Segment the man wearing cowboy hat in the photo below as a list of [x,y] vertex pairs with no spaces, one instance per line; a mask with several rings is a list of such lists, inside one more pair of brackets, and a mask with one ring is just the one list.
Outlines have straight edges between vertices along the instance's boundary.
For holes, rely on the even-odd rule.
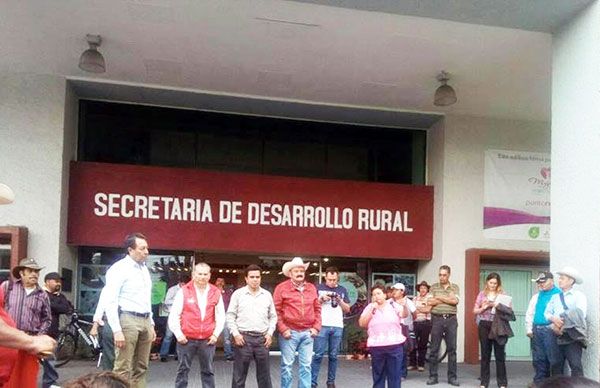
[[311,387],[311,364],[313,349],[313,340],[321,329],[321,307],[316,287],[312,284],[305,281],[305,272],[310,263],[303,263],[302,258],[296,257],[291,261],[287,262],[283,265],[282,272],[289,279],[279,284],[275,289],[273,297],[278,318],[277,327],[279,334],[279,342],[281,353],[281,388],[290,388],[292,384],[292,370],[297,350],[299,359],[299,388],[307,388]]
[[549,271],[544,271],[539,273],[536,279],[530,279],[537,284],[539,292],[533,295],[529,302],[525,317],[526,335],[531,338],[532,360],[534,371],[533,381],[527,386],[530,388],[540,385],[545,379],[562,373],[562,366],[558,363],[559,355],[559,351],[556,336],[551,328],[551,322],[544,315],[545,310],[551,298],[561,291],[554,285],[554,275]]
[[20,261],[19,265],[13,268],[12,274],[16,281],[7,281],[2,284],[4,291],[6,303],[5,308],[15,322],[18,329],[22,330],[31,335],[46,334],[50,327],[52,322],[50,303],[48,296],[44,290],[38,285],[38,281],[40,270],[44,268],[38,265],[35,259],[31,258],[25,258]]
[[[46,335],[39,335],[33,336],[28,334],[21,330],[16,329],[16,324],[12,318],[5,309],[5,291],[12,284],[8,281],[0,285],[0,386],[3,386],[12,377],[17,380],[25,368],[15,368],[19,356],[16,350],[20,350],[35,355],[41,354],[46,355],[52,353],[55,347],[56,343],[52,338]],[[0,205],[10,204],[14,199],[14,192],[6,185],[0,183]],[[25,371],[30,374],[35,372],[31,370]]]
[[[17,328],[25,332],[30,335],[37,336],[47,334],[52,322],[50,302],[47,293],[38,285],[38,281],[40,270],[44,268],[39,266],[34,258],[25,258],[20,261],[19,265],[13,268],[12,274],[16,281],[7,281],[2,284],[2,289],[6,310],[15,323]],[[43,361],[45,376],[42,386],[45,388],[49,387],[58,377],[55,368],[54,370],[47,359]],[[28,371],[28,373],[37,375],[37,369]],[[20,369],[22,373],[24,369]]]
[[[560,329],[567,326],[565,324],[567,320],[572,321],[574,313],[578,314],[580,322],[579,329],[585,331],[585,320],[587,312],[587,300],[584,293],[573,288],[574,284],[582,284],[583,281],[581,276],[575,268],[568,266],[557,272],[559,276],[558,283],[561,293],[552,296],[547,306],[544,314],[547,319]],[[583,347],[585,342],[577,340],[564,342],[559,338],[559,346],[560,364],[564,366],[564,360],[568,361],[571,371],[571,376],[583,376],[583,369],[581,360]]]

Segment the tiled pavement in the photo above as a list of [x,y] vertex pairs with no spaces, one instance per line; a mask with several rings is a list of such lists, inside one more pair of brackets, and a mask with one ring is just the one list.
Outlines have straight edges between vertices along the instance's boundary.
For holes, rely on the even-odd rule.
[[[369,360],[359,361],[348,361],[340,358],[338,365],[338,370],[336,384],[337,388],[351,388],[355,387],[364,388],[370,387],[372,384]],[[173,386],[177,367],[177,361],[172,360],[168,362],[151,361],[148,380],[148,387],[164,388]],[[530,362],[509,362],[507,365],[510,387],[526,387],[532,376],[532,367]],[[63,382],[71,378],[95,371],[95,363],[91,361],[73,361],[59,369],[60,378],[59,383]],[[221,388],[230,387],[231,383],[232,363],[225,361],[221,357],[217,357],[215,361],[216,387]],[[479,387],[478,377],[479,373],[478,365],[459,364],[458,368],[461,387]],[[401,384],[405,388],[429,387],[424,383],[427,379],[427,372],[410,371],[407,379]],[[271,356],[271,373],[274,387],[279,387],[279,357]],[[199,368],[196,361],[190,373],[190,388],[201,387]],[[445,364],[440,364],[440,384],[433,387],[450,387],[446,382],[446,369]],[[252,366],[246,384],[246,388],[257,388],[254,369]],[[326,377],[326,368],[327,359],[324,358],[319,381],[319,386],[324,388]],[[492,380],[490,386],[496,386],[494,378],[494,366],[492,362]],[[298,386],[295,381],[293,387]]]

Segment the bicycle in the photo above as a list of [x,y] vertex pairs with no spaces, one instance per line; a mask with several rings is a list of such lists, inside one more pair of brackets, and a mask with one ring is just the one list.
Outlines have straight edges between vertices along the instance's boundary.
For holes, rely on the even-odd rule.
[[93,323],[79,318],[77,312],[73,312],[70,321],[60,332],[57,341],[57,345],[55,357],[56,359],[55,367],[61,367],[67,363],[77,354],[79,338],[81,337],[86,345],[94,356],[99,355],[101,356],[102,349],[96,337],[90,335],[83,329],[81,325],[88,326],[88,332]]

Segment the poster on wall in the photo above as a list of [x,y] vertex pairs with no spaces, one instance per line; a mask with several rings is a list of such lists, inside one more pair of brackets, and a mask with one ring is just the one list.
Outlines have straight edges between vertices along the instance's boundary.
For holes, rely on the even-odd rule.
[[538,241],[550,241],[550,199],[551,177],[550,154],[529,152],[498,150],[489,150],[485,152],[484,193],[484,236],[487,238]]

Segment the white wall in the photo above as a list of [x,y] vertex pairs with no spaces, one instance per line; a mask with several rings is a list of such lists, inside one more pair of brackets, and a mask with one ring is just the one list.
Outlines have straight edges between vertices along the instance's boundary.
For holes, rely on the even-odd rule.
[[[66,80],[59,76],[27,74],[23,73],[1,73],[0,78],[0,152],[0,182],[7,184],[15,191],[15,203],[0,208],[0,225],[16,225],[28,227],[29,232],[28,255],[47,267],[41,274],[51,271],[61,271],[58,265],[60,257],[62,265],[74,268],[72,253],[66,248],[64,235],[65,219],[66,215],[63,208],[68,190],[65,179],[65,157],[71,158],[76,124],[71,114],[67,121],[69,130],[65,131],[65,108],[73,109],[74,97],[71,92],[67,92]],[[65,143],[65,137],[70,138]]]
[[[443,264],[451,265],[452,271],[451,280],[459,285],[464,293],[465,261],[465,250],[472,248],[479,248],[532,251],[549,251],[548,242],[485,239],[483,235],[483,217],[484,151],[488,149],[499,149],[542,152],[550,152],[550,128],[548,123],[540,122],[493,119],[467,116],[448,115],[442,122],[428,132],[428,184],[435,186],[435,197],[434,252],[432,261],[421,265],[419,271],[419,279],[437,282],[437,268]],[[463,301],[459,305],[459,320],[458,355],[459,361],[463,360],[464,340],[464,309],[471,306],[474,301]]]
[[600,3],[595,2],[572,22],[554,36],[552,112],[552,221],[551,264],[552,270],[557,270],[566,265],[576,266],[585,279],[581,287],[588,299],[588,330],[590,345],[584,352],[585,375],[594,379],[599,380],[599,339],[600,335],[599,322],[600,232],[600,132],[600,37],[598,29],[600,22]]

